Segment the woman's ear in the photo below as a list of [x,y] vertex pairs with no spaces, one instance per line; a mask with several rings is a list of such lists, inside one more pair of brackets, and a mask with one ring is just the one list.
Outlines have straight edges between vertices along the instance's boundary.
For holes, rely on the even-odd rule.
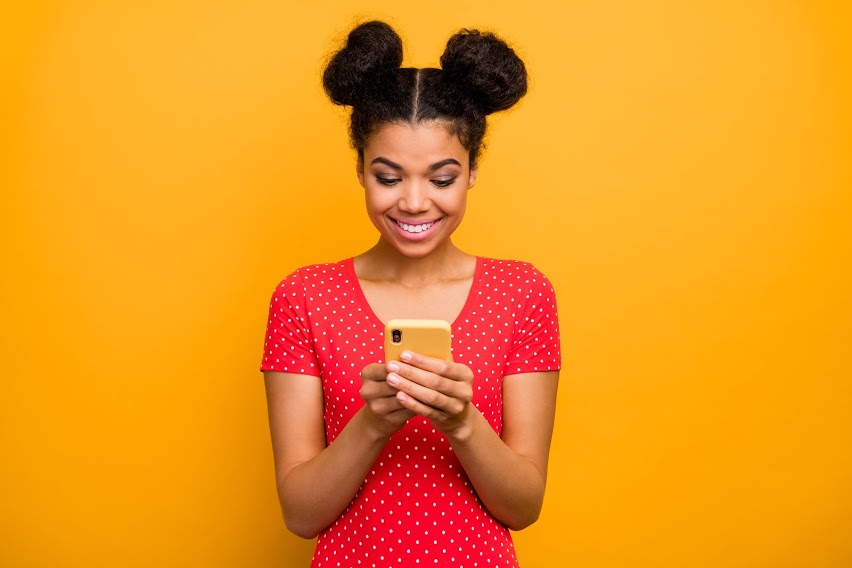
[[470,169],[470,171],[468,189],[472,188],[475,184],[476,179],[478,174],[478,168],[479,167],[475,166]]
[[356,171],[359,182],[363,189],[365,187],[365,181],[364,164],[363,157],[359,156],[359,157],[356,163]]

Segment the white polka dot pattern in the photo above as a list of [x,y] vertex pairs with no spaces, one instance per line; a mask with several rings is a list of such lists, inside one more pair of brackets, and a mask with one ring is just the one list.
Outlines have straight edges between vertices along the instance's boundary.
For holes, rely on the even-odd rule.
[[[414,417],[392,437],[342,516],[319,536],[311,567],[451,566],[456,567],[518,566],[509,530],[486,511],[446,439],[423,418]],[[366,364],[383,361],[383,325],[368,304],[359,285],[351,258],[335,263],[303,267],[282,280],[272,297],[261,369],[321,376],[325,407],[324,414],[327,440],[331,444],[363,403],[359,395],[361,370]],[[475,278],[464,307],[452,326],[453,359],[469,366],[475,375],[473,403],[499,435],[502,431],[502,378],[506,375],[559,369],[561,362],[556,304],[553,288],[545,276],[528,263],[477,257]]]

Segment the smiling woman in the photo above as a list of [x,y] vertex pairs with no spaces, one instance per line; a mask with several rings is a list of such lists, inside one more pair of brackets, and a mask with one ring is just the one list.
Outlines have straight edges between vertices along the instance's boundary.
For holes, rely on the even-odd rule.
[[[468,153],[456,135],[449,132],[443,123],[432,121],[419,124],[388,124],[379,128],[371,137],[358,164],[358,178],[364,188],[368,214],[385,241],[407,257],[423,257],[453,246],[450,237],[462,220],[465,211],[467,191],[473,186],[476,178],[476,169],[471,169],[468,163]],[[364,162],[370,166],[365,169]]]
[[[324,86],[333,102],[352,107],[351,138],[357,153],[357,177],[364,190],[367,214],[380,234],[376,245],[361,255],[335,263],[304,267],[286,277],[273,292],[261,369],[264,373],[279,495],[285,522],[292,532],[307,538],[319,536],[312,565],[417,566],[518,566],[509,529],[522,529],[537,520],[544,496],[560,359],[556,305],[552,285],[539,271],[524,262],[476,257],[457,248],[451,237],[464,218],[468,192],[476,182],[477,162],[488,114],[511,107],[526,93],[526,69],[507,43],[491,34],[463,30],[450,38],[439,69],[401,68],[402,45],[398,35],[383,22],[369,22],[356,27],[324,71]],[[448,362],[404,350],[397,361],[383,358],[384,323],[396,318],[444,320],[451,323],[453,358]]]

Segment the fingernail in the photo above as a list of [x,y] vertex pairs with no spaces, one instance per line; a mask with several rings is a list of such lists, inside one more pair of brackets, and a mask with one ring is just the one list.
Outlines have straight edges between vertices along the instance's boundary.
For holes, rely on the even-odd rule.
[[400,353],[400,358],[404,361],[410,361],[412,357],[411,353],[407,351],[404,351]]
[[398,372],[400,368],[399,369],[399,365],[394,362],[391,362],[387,364],[387,370],[390,372]]
[[388,374],[387,377],[387,382],[390,384],[395,386],[399,384],[399,377],[393,374]]
[[396,396],[397,397],[399,401],[403,402],[406,400],[406,396],[404,393],[400,392],[398,392]]

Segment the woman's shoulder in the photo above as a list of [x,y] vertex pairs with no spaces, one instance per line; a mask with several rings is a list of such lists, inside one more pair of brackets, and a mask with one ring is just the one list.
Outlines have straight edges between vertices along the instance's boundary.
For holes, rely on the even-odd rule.
[[519,260],[511,259],[501,259],[486,257],[480,257],[482,265],[482,276],[491,279],[513,281],[519,281],[531,283],[540,280],[547,281],[547,277],[537,268],[531,263]]
[[288,274],[276,284],[275,294],[303,294],[310,289],[325,289],[348,287],[352,287],[351,278],[353,274],[351,257],[334,262],[320,263],[301,266]]
[[531,263],[519,260],[483,258],[481,263],[482,267],[478,293],[485,295],[487,300],[498,305],[509,306],[518,319],[517,329],[524,330],[526,323],[533,322],[536,326],[546,320],[556,322],[556,292],[548,277]]
[[297,283],[311,283],[313,284],[341,279],[349,279],[352,257],[338,261],[305,265],[297,268],[288,274],[279,282],[279,286],[286,285],[291,285]]

